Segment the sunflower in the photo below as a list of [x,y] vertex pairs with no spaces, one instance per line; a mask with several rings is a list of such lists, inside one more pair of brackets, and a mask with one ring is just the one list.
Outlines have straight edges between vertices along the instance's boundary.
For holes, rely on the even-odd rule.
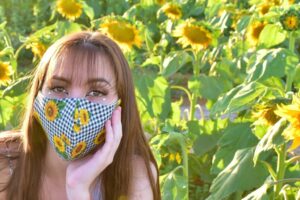
[[200,25],[196,24],[195,24],[190,20],[188,20],[188,21],[184,23],[177,26],[175,30],[173,35],[180,38],[177,41],[177,43],[181,44],[184,48],[190,45],[191,45],[192,49],[199,51],[200,49],[204,49],[208,47],[211,44],[212,40],[212,36],[210,32],[204,27]]
[[73,149],[71,153],[71,157],[74,158],[81,154],[86,148],[86,146],[87,146],[85,141],[81,141],[83,142],[79,142]]
[[247,34],[246,36],[249,41],[251,45],[256,46],[259,40],[259,37],[261,32],[265,26],[266,24],[262,22],[256,21],[257,22],[253,22],[247,30]]
[[53,141],[55,146],[59,151],[63,153],[65,150],[65,144],[61,138],[55,135],[54,134]]
[[138,47],[142,46],[141,45],[141,39],[139,35],[139,32],[135,26],[125,21],[120,20],[116,19],[108,19],[103,23],[101,25],[99,29],[105,33],[112,39],[116,42],[126,51],[128,51],[135,45]]
[[39,42],[33,42],[31,43],[25,47],[27,48],[31,48],[31,50],[35,57],[41,58],[44,54],[47,48],[43,43]]
[[290,124],[287,129],[284,130],[283,135],[287,140],[293,140],[293,142],[289,150],[293,150],[300,146],[300,99],[299,97],[295,95],[293,98],[292,103],[288,105],[282,105],[278,106],[277,110],[275,110],[275,113],[279,116],[286,119],[286,120],[290,122]]
[[272,104],[274,105],[257,105],[255,108],[255,112],[252,113],[252,116],[257,119],[254,124],[257,125],[265,125],[270,126],[275,124],[279,119],[279,118],[274,112],[276,108],[276,104]]
[[44,110],[46,118],[50,121],[54,121],[56,118],[59,112],[58,108],[55,101],[51,100],[49,100],[46,104]]
[[89,118],[89,113],[86,109],[82,109],[79,111],[80,119],[80,123],[83,125],[87,125],[89,121],[90,117]]
[[61,138],[64,143],[70,146],[70,141],[68,137],[63,133],[62,132]]
[[79,125],[75,123],[73,127],[74,132],[79,133],[81,128],[80,125]]
[[157,3],[161,5],[165,4],[166,0],[156,0],[156,4]]
[[70,20],[75,20],[75,19],[80,17],[82,13],[82,9],[83,7],[82,3],[79,2],[75,0],[58,0],[56,3],[56,10],[64,17]]
[[166,4],[162,7],[162,11],[164,12],[166,16],[173,20],[176,20],[181,18],[182,14],[181,9],[178,5],[172,3],[168,3]]
[[104,127],[97,135],[94,140],[94,143],[97,145],[101,144],[105,139],[105,133],[104,135],[105,132]]
[[13,73],[12,68],[9,64],[10,63],[4,62],[0,62],[0,86],[2,85],[6,85],[11,81],[10,76]]
[[269,11],[272,6],[270,3],[263,3],[258,6],[259,9],[259,13],[262,15],[264,15],[269,12]]
[[299,27],[299,20],[300,16],[296,10],[292,9],[291,9],[286,12],[280,17],[280,21],[284,29],[288,31],[294,31],[298,29]]

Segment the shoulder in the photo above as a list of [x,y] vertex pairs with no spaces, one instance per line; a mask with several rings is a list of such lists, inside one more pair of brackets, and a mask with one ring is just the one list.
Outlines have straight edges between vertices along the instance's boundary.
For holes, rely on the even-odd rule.
[[6,131],[4,132],[0,132],[0,178],[1,176],[0,182],[0,199],[4,199],[4,192],[1,192],[3,188],[8,182],[12,172],[16,158],[19,154],[20,150],[20,140],[21,136],[20,132],[16,131]]
[[[148,174],[146,164],[144,160],[141,156],[135,155],[132,160],[132,175],[130,187],[130,199],[151,199],[153,198],[151,185]],[[154,179],[156,185],[157,181],[157,177],[158,173],[154,163],[151,162],[149,163],[151,171],[151,174]]]

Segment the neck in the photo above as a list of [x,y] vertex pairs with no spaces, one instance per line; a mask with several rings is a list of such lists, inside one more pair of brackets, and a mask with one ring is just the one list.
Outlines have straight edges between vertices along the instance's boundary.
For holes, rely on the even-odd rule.
[[46,177],[52,180],[55,180],[60,183],[65,184],[66,174],[66,170],[69,162],[64,160],[60,158],[53,148],[49,142],[47,145],[47,149],[46,151],[44,173],[45,177]]

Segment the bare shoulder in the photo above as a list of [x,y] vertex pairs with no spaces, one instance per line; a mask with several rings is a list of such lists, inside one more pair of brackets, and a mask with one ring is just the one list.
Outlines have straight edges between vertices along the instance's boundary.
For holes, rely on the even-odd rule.
[[[0,183],[0,191],[4,189],[3,188],[8,182],[11,175],[13,166],[15,162],[14,159],[19,154],[20,148],[20,133],[16,131],[6,131],[4,132],[0,132],[0,178],[1,176]],[[5,199],[5,192],[3,191],[4,192],[0,192],[0,200]]]
[[[141,199],[149,200],[154,198],[153,197],[153,196],[150,182],[147,171],[146,165],[143,158],[140,156],[135,155],[137,156],[134,156],[132,161],[133,166],[133,170],[131,182],[130,187],[130,200]],[[158,173],[154,164],[155,163],[150,162],[150,167],[153,178],[154,176],[155,184],[157,181],[157,173]]]

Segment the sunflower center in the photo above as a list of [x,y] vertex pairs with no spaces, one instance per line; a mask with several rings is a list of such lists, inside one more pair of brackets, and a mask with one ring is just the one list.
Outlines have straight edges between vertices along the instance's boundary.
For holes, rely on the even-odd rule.
[[253,28],[252,36],[256,39],[258,39],[260,34],[264,27],[264,25],[262,24],[259,25]]
[[200,27],[185,27],[184,30],[184,34],[191,42],[192,43],[204,44],[209,43],[210,39],[207,34],[207,31],[204,30]]
[[114,22],[116,23],[112,23],[108,28],[109,33],[111,34],[114,39],[120,42],[125,43],[129,43],[134,41],[135,34],[131,27],[128,26],[120,23]]
[[84,145],[79,145],[75,150],[76,153],[79,153],[81,150],[83,146]]
[[286,25],[290,28],[295,28],[297,25],[297,18],[294,16],[290,16],[288,17],[287,17],[286,21]]
[[170,14],[178,16],[176,15],[180,15],[180,13],[179,9],[175,8],[168,8],[166,11],[166,13],[170,13]]
[[48,107],[47,110],[48,117],[49,115],[50,117],[53,116],[54,112],[53,108],[52,107]]

